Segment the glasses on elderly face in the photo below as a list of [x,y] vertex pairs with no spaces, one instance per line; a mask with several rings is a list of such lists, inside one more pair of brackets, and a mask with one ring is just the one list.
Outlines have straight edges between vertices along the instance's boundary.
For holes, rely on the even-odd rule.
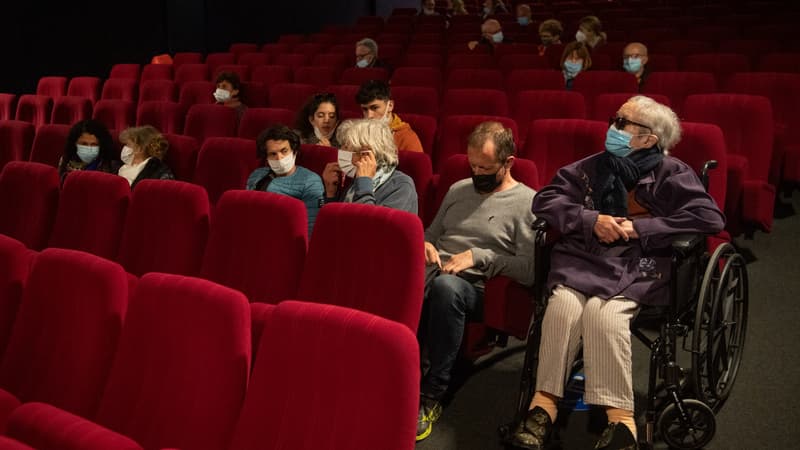
[[650,130],[652,130],[652,128],[646,125],[641,124],[627,119],[623,117],[618,116],[609,118],[609,126],[614,125],[618,130],[622,130],[629,124],[633,125]]

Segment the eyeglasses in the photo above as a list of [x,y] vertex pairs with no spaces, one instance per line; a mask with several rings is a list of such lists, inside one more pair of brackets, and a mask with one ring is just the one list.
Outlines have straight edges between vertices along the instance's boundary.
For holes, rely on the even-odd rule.
[[646,125],[641,124],[627,119],[623,117],[616,116],[609,118],[609,126],[614,125],[618,130],[622,130],[629,124],[633,125],[650,130],[652,130],[652,128]]

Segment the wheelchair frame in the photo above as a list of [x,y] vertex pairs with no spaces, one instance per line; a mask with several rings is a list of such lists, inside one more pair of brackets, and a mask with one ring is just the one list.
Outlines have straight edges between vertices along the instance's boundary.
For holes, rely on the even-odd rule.
[[[631,325],[631,333],[651,350],[645,416],[645,440],[639,444],[644,448],[652,448],[656,433],[672,449],[700,449],[712,440],[716,430],[715,416],[730,395],[741,361],[746,331],[748,303],[748,280],[744,257],[729,243],[720,244],[711,255],[706,252],[706,235],[677,235],[672,244],[672,261],[669,302],[666,318],[660,325],[658,337],[652,339],[645,335],[635,319]],[[542,320],[549,296],[542,278],[549,272],[549,254],[553,239],[548,240],[546,221],[540,220],[535,224],[537,249],[536,258],[537,281],[534,288],[535,308],[529,329],[516,413],[513,422],[500,428],[502,441],[513,431],[514,425],[524,419],[534,394]],[[681,367],[677,360],[679,346],[691,355],[691,367]],[[704,166],[702,178],[705,184],[707,170],[715,165],[711,160]],[[705,265],[701,280],[699,269]]]

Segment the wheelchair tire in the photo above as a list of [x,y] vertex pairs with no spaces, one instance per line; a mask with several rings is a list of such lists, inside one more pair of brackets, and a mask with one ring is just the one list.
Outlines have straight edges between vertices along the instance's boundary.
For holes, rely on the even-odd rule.
[[696,307],[692,341],[692,356],[691,387],[696,398],[704,402],[715,412],[719,411],[731,392],[741,361],[746,331],[748,304],[748,281],[744,258],[738,253],[732,245],[726,243],[719,246],[710,258],[701,285]]
[[707,445],[713,438],[716,430],[716,423],[714,413],[709,406],[699,400],[687,399],[682,401],[689,423],[684,423],[681,418],[681,414],[677,404],[670,402],[660,413],[656,425],[656,429],[663,441],[672,449],[700,449]]

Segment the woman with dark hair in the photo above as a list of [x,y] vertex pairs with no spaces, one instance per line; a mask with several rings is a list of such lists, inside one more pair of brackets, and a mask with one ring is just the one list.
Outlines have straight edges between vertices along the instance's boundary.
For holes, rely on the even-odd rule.
[[297,156],[300,150],[300,139],[294,131],[283,125],[277,124],[259,133],[256,143],[256,154],[262,165],[251,173],[246,182],[246,189],[270,192],[286,195],[299,199],[305,204],[307,210],[308,224],[308,234],[311,235],[316,217],[323,200],[324,189],[320,176],[310,170],[295,164]]
[[318,93],[310,98],[299,112],[295,124],[296,130],[300,138],[301,144],[311,144],[335,147],[339,146],[335,136],[335,132],[339,121],[337,100],[334,94],[330,93]]
[[109,131],[101,122],[89,119],[78,122],[72,126],[69,132],[63,154],[59,162],[59,174],[63,181],[67,173],[76,170],[99,170],[104,172],[116,174],[122,164],[115,153],[113,140]]

